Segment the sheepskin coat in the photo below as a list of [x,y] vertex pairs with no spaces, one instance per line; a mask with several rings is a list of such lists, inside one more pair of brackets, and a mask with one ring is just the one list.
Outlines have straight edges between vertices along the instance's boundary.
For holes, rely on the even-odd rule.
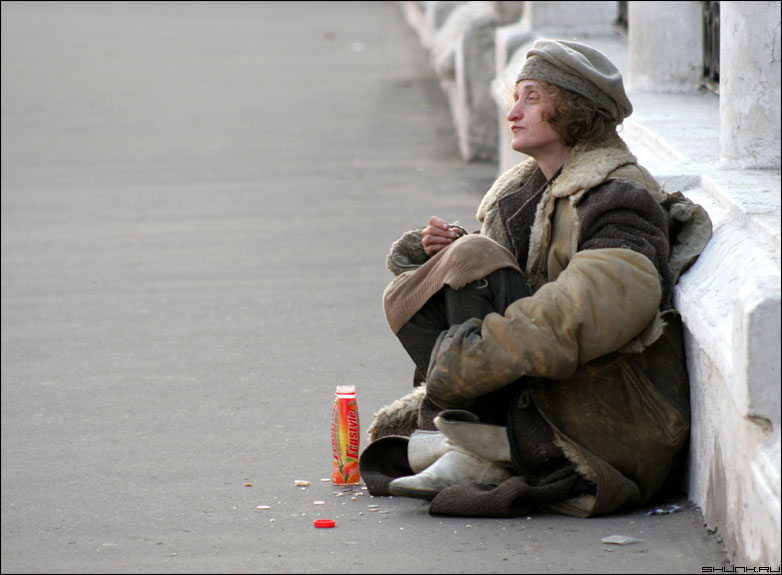
[[[687,439],[689,428],[688,384],[680,318],[671,303],[675,282],[700,253],[711,236],[711,224],[705,211],[678,193],[666,194],[647,170],[640,166],[616,133],[602,139],[575,146],[557,177],[547,182],[533,160],[524,161],[501,175],[484,197],[478,209],[479,236],[509,252],[533,289],[532,296],[513,302],[503,314],[494,313],[444,332],[434,349],[425,388],[426,397],[440,408],[468,408],[476,399],[513,384],[521,390],[509,412],[509,439],[524,441],[513,425],[524,420],[524,413],[532,404],[554,434],[554,441],[578,475],[597,487],[591,493],[534,499],[534,489],[547,487],[539,478],[533,483],[523,476],[524,462],[515,462],[522,472],[494,490],[498,498],[469,486],[446,488],[431,504],[436,513],[500,516],[529,511],[530,506],[577,516],[591,516],[645,503],[659,490]],[[432,258],[421,257],[420,230],[411,231],[395,243],[386,263],[397,276],[384,295],[388,315],[410,296],[398,296],[395,286],[437,257],[447,261],[442,252],[460,249],[458,241]],[[411,415],[385,410],[384,422]],[[386,435],[376,420],[375,438]]]

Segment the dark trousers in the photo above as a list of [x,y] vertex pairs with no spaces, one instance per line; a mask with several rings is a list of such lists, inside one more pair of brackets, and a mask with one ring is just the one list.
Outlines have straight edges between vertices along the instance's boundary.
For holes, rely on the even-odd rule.
[[[501,268],[483,279],[471,283],[458,290],[446,285],[427,302],[397,334],[404,348],[423,375],[427,373],[432,350],[439,335],[453,325],[462,323],[471,318],[482,319],[491,312],[503,313],[510,304],[517,300],[530,295],[531,291],[523,275],[510,268]],[[507,405],[505,396],[513,391],[509,389],[504,389],[484,397],[471,408],[485,423],[496,422],[504,424]],[[425,398],[419,418],[419,427],[423,429],[435,429],[431,422],[439,409]],[[496,406],[504,406],[499,412]]]

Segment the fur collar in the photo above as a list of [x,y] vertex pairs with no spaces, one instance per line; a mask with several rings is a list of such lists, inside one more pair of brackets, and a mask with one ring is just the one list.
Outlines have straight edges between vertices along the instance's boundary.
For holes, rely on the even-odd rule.
[[[556,179],[545,195],[557,198],[571,196],[585,191],[603,182],[610,173],[623,165],[636,163],[637,159],[629,150],[617,133],[613,132],[600,139],[576,145],[571,152],[563,166],[560,176]],[[505,195],[518,189],[538,166],[534,159],[529,158],[506,171],[497,179],[482,200],[476,215],[478,221],[483,222],[489,211],[496,207],[497,201]]]

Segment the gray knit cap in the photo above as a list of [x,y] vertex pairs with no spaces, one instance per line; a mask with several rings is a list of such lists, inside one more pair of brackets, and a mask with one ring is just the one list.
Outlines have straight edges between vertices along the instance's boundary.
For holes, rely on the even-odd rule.
[[625,92],[621,74],[613,64],[602,52],[578,42],[555,40],[537,40],[527,54],[527,58],[515,82],[527,79],[542,80],[582,95],[610,114],[617,124],[632,113],[632,105]]

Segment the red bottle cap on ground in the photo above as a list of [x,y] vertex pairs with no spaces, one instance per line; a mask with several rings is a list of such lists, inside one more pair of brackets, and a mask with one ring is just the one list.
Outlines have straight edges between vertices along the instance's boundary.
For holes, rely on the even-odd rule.
[[318,528],[330,528],[335,526],[335,521],[332,519],[316,519],[314,522],[314,526]]

